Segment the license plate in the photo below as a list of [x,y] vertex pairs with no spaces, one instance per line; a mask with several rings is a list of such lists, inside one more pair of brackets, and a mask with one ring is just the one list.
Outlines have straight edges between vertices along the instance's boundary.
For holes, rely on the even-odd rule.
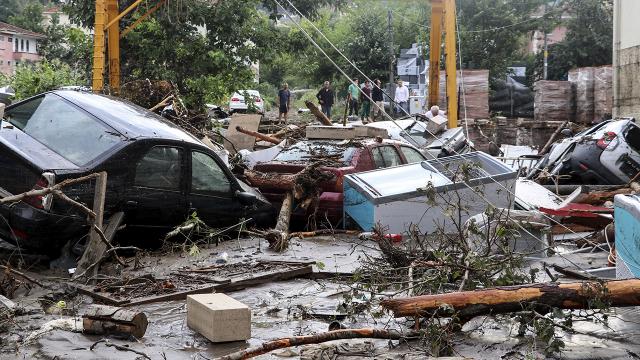
[[622,164],[620,168],[622,171],[624,173],[631,178],[635,176],[639,173],[640,173],[640,164],[633,159],[627,154],[623,154],[619,159],[619,160]]

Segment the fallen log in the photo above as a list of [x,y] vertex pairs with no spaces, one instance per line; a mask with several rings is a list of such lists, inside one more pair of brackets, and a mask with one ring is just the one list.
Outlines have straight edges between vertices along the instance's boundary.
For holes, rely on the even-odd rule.
[[354,230],[332,229],[322,229],[320,230],[311,231],[305,232],[296,232],[289,235],[290,238],[298,237],[299,238],[305,238],[318,236],[323,235],[333,235],[337,234],[356,235],[360,234],[362,232],[359,230]]
[[277,145],[282,141],[280,140],[275,138],[258,132],[245,129],[240,126],[236,126],[236,130],[241,133],[251,136],[255,137],[258,139]]
[[545,154],[550,150],[551,146],[555,141],[558,136],[561,132],[569,123],[567,120],[560,125],[558,127],[551,136],[538,154],[540,155],[544,155]]
[[144,313],[112,306],[100,305],[92,305],[83,316],[83,331],[85,334],[100,335],[112,335],[120,337],[128,337],[133,336],[136,338],[142,338],[146,331],[148,324],[147,316]]
[[306,99],[305,104],[307,107],[317,119],[319,121],[324,125],[329,126],[333,126],[333,125],[330,119],[312,102]]
[[268,173],[264,173],[252,170],[245,170],[244,174],[248,182],[254,187],[261,189],[270,189],[288,191],[294,190],[297,174],[286,174]]
[[460,319],[468,319],[481,315],[491,315],[514,312],[532,309],[541,312],[547,312],[550,308],[573,309],[587,309],[596,300],[613,307],[640,306],[640,279],[601,282],[591,281],[568,283],[547,283],[513,286],[479,290],[384,300],[380,303],[384,308],[392,311],[395,317],[435,316],[446,317],[456,314]]
[[367,328],[361,329],[342,329],[313,335],[297,336],[270,341],[258,346],[249,348],[218,358],[220,360],[239,360],[252,358],[279,349],[303,345],[314,344],[337,340],[364,338],[371,338],[397,340],[407,337],[398,331]]
[[288,192],[283,201],[276,225],[274,229],[269,231],[265,234],[265,238],[269,243],[269,247],[276,251],[281,252],[287,249],[289,240],[289,227],[291,215],[293,207],[293,202],[294,196],[292,192]]

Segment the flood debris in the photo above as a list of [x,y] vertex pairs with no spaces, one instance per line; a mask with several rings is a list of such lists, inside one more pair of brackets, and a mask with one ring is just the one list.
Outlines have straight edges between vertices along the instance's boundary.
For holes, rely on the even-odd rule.
[[143,337],[146,332],[148,324],[147,316],[142,312],[125,309],[111,306],[99,305],[91,305],[82,316],[83,331],[85,334],[98,335],[108,335],[120,338],[127,338],[134,337],[138,339]]
[[639,279],[599,282],[554,283],[521,285],[462,292],[457,292],[405,298],[390,299],[380,302],[383,307],[393,312],[395,317],[431,316],[448,317],[455,314],[458,319],[466,320],[480,315],[508,313],[530,310],[545,313],[551,308],[568,309],[590,309],[594,302],[599,302],[607,306],[616,307],[636,306],[640,305],[640,299],[636,296],[640,289]]
[[189,295],[187,298],[187,325],[214,343],[237,341],[244,341],[251,338],[251,309],[246,305],[224,294],[218,293],[214,294]]
[[407,334],[403,334],[397,331],[391,330],[367,328],[361,329],[344,329],[320,333],[315,335],[299,336],[279,339],[267,342],[259,346],[254,347],[231,354],[219,358],[219,360],[236,360],[253,358],[260,355],[266,354],[275,350],[296,346],[311,344],[317,344],[325,342],[346,339],[369,338],[385,339],[394,340],[398,340],[409,337]]

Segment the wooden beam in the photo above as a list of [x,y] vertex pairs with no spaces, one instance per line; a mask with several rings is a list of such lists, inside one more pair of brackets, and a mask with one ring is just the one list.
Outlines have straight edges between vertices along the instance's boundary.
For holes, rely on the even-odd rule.
[[[96,215],[94,219],[90,219],[90,226],[91,224],[89,239],[84,253],[77,265],[76,274],[83,274],[90,265],[100,260],[104,254],[106,249],[99,234],[94,228],[94,226],[102,230],[104,205],[106,194],[107,176],[107,172],[101,172],[96,179],[93,207],[93,211]],[[97,266],[95,270],[97,271]]]

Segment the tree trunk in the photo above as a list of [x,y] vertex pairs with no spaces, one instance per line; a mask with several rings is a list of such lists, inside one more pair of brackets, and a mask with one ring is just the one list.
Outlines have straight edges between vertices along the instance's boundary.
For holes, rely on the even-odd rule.
[[288,174],[266,173],[250,170],[245,170],[244,174],[250,184],[254,187],[261,189],[272,189],[285,191],[289,191],[294,189],[297,174]]
[[258,132],[245,129],[240,126],[236,126],[236,130],[239,132],[247,135],[256,137],[257,139],[265,141],[276,145],[280,143],[282,141],[280,140],[275,138]]
[[292,209],[293,209],[293,201],[294,197],[292,191],[288,191],[283,201],[276,225],[274,229],[269,231],[265,236],[265,238],[269,243],[269,247],[277,251],[281,252],[287,249],[289,240],[289,227]]
[[555,140],[563,129],[567,126],[569,122],[565,121],[558,127],[548,140],[539,153],[539,155],[543,155],[547,153],[551,147],[551,146],[555,141]]
[[137,338],[142,338],[146,331],[148,323],[146,315],[144,313],[111,306],[101,305],[92,305],[83,316],[83,332],[87,334],[124,336],[125,337],[133,336]]
[[252,358],[261,355],[266,354],[274,350],[296,346],[321,343],[329,341],[360,338],[372,338],[397,340],[403,338],[402,334],[396,331],[377,329],[365,328],[363,329],[346,329],[331,331],[314,335],[300,336],[279,339],[267,342],[259,346],[253,347],[234,353],[219,358],[219,360],[240,360]]
[[534,309],[545,313],[551,307],[566,309],[586,309],[595,302],[601,302],[614,307],[635,306],[640,306],[640,280],[633,279],[602,282],[589,281],[559,284],[555,283],[537,284],[503,287],[489,289],[384,300],[380,305],[393,312],[395,317],[434,316],[450,316],[455,313],[462,319],[468,319],[476,316],[483,315],[515,312],[527,309]]
[[577,203],[581,203],[593,205],[597,206],[603,204],[607,201],[613,201],[615,195],[622,194],[627,195],[636,193],[637,185],[636,183],[632,183],[633,187],[627,187],[616,190],[610,191],[604,191],[592,192],[585,194],[580,194],[573,202]]
[[330,119],[319,109],[318,108],[313,102],[306,100],[305,104],[316,117],[323,125],[329,126],[333,126],[333,125]]

